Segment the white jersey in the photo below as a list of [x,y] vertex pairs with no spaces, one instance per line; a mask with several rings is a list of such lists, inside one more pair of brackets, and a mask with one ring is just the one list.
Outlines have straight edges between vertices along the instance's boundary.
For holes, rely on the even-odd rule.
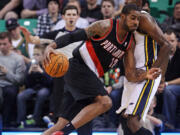
[[154,40],[153,40],[148,36],[144,34],[140,33],[136,31],[135,30],[134,35],[136,43],[135,51],[134,54],[136,62],[136,68],[144,69],[144,71],[147,67],[151,67],[152,63],[157,59],[157,46]]
[[[151,102],[156,92],[160,82],[161,78],[161,76],[154,80],[145,80],[139,83],[135,83],[129,82],[125,77],[124,84],[124,89],[122,97],[121,106],[117,111],[117,113],[120,113],[122,110],[126,109],[125,114],[138,115],[144,120],[149,108]],[[136,45],[134,54],[136,63],[136,68],[142,69],[144,70],[148,70],[152,65],[155,61],[157,57],[157,46],[154,40],[151,39],[148,35],[142,34],[136,31],[135,33],[134,31],[135,42],[136,40]]]

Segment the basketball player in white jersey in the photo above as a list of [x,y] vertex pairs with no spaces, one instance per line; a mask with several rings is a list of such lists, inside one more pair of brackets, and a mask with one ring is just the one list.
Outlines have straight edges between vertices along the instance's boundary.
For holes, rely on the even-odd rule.
[[[154,20],[149,14],[142,11],[141,13],[140,24],[138,30],[134,33],[135,37],[136,45],[134,54],[136,63],[136,68],[140,69],[147,70],[154,66],[156,67],[160,67],[162,70],[162,79],[160,75],[157,79],[150,81],[151,80],[146,80],[140,83],[136,83],[130,82],[125,78],[124,83],[124,89],[122,97],[121,106],[117,111],[117,113],[122,113],[123,118],[122,119],[122,126],[125,135],[152,135],[152,133],[148,130],[140,126],[139,120],[142,118],[144,120],[145,118],[151,102],[155,94],[160,83],[160,81],[164,81],[164,76],[166,69],[168,61],[168,59],[170,51],[170,46],[168,42],[164,37],[162,32],[160,28],[159,28]],[[126,0],[127,4],[131,3],[135,3],[136,4],[140,7],[142,7],[142,0]],[[155,41],[160,45],[161,45],[161,47],[157,60],[157,47]]]

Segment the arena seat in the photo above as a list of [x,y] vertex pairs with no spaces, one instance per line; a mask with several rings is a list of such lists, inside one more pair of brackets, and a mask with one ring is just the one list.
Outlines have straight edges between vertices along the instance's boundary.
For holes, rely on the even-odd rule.
[[[169,0],[149,0],[150,4],[151,11],[151,15],[157,19],[160,23],[168,16],[166,15],[172,16],[173,14],[173,9],[176,2],[180,0],[172,0],[172,2]],[[166,12],[169,14],[164,14]]]
[[32,34],[34,35],[36,33],[37,19],[19,19],[18,21],[20,25],[26,27],[31,33]]

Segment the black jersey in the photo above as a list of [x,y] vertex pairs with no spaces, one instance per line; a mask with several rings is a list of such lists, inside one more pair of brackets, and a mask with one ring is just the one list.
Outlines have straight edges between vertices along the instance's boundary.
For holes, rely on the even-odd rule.
[[127,33],[124,39],[121,42],[117,35],[119,28],[118,29],[119,19],[110,19],[111,23],[111,26],[109,30],[105,36],[98,38],[91,38],[90,40],[86,41],[86,44],[81,46],[79,49],[79,52],[82,58],[88,67],[100,77],[104,75],[104,73],[108,71],[110,68],[114,67],[117,63],[123,56],[125,52],[130,46],[133,39],[133,34],[130,32]]

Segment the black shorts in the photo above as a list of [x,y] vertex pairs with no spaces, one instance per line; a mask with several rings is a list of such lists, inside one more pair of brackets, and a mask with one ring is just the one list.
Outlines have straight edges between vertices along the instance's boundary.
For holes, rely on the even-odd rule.
[[74,99],[69,91],[65,91],[63,97],[63,99],[61,103],[62,103],[61,106],[61,111],[59,113],[58,117],[62,117],[70,121],[86,106],[93,102],[93,98],[92,100],[91,98],[77,101],[74,100],[76,99]]
[[64,77],[65,81],[65,86],[66,84],[65,90],[69,91],[75,100],[75,101],[82,100],[90,98],[94,98],[100,95],[105,96],[103,95],[108,95],[107,91],[105,90],[104,85],[96,75],[96,74],[89,69],[87,65],[83,63],[83,61],[73,57],[69,61],[70,63],[68,71],[65,75]]

